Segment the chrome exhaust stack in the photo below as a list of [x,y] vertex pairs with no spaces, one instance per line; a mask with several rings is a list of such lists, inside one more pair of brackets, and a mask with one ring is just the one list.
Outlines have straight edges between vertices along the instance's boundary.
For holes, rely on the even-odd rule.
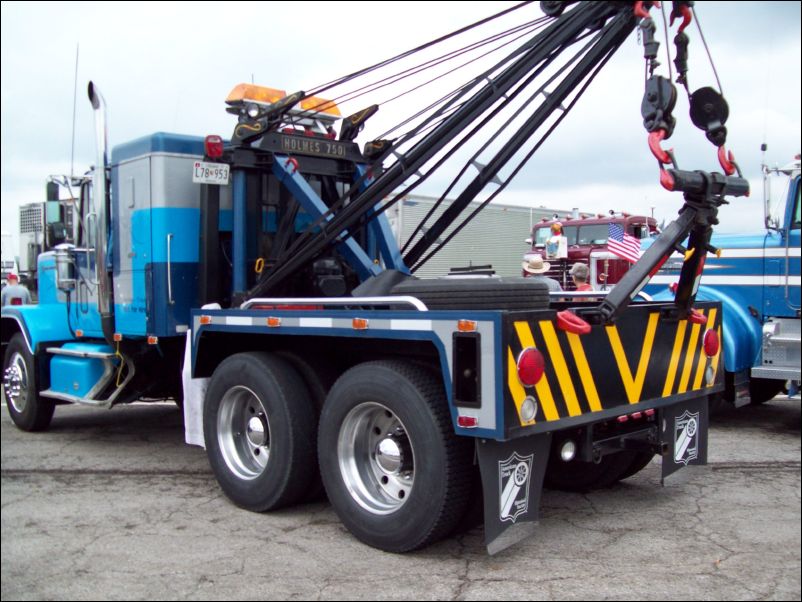
[[113,291],[109,274],[106,266],[109,205],[107,169],[108,165],[107,142],[106,104],[97,87],[90,81],[88,85],[88,95],[95,114],[95,122],[97,153],[96,165],[93,174],[93,182],[94,210],[96,214],[95,259],[98,288],[98,307],[104,336],[109,344],[113,345],[114,317]]

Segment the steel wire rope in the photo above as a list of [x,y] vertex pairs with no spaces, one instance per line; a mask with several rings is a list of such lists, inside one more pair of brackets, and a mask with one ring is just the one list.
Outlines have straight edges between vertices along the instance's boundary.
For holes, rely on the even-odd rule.
[[[333,229],[329,232],[318,232],[313,234],[311,239],[307,241],[306,247],[302,254],[304,258],[313,253],[317,253],[330,244],[335,244],[340,241],[349,236],[348,229],[353,227],[362,219],[358,213],[364,210],[370,210],[372,202],[375,206],[376,200],[369,194],[363,198],[361,197],[357,199],[357,204],[352,212],[345,215],[341,213],[333,217],[330,224],[322,223],[321,230],[325,230],[329,224]],[[265,281],[264,277],[261,284],[256,288],[266,286],[270,282],[274,284],[286,278],[288,272],[300,259],[294,259],[280,269],[274,270]],[[524,46],[520,52],[524,52],[527,56],[537,51],[545,45],[553,34],[550,34],[544,38],[538,39],[534,39],[529,43]],[[506,81],[505,85],[509,87],[509,78],[511,74],[510,70],[519,68],[516,61],[504,70],[497,76],[502,81]],[[413,164],[420,165],[418,161],[425,160],[426,153],[420,156],[422,151],[417,150],[414,146],[409,152],[415,152]],[[404,175],[404,164],[398,165],[394,165],[394,178]],[[483,75],[474,80],[488,79],[488,74],[493,72],[498,66],[489,70]],[[496,101],[504,95],[497,92]],[[472,97],[470,105],[475,105],[475,97]],[[390,153],[387,150],[381,157],[385,157]],[[419,185],[422,179],[411,186],[413,187]],[[507,61],[503,61],[498,64],[503,65]],[[464,94],[457,94],[458,98]],[[384,183],[385,188],[388,183],[388,181]],[[537,62],[543,61],[541,57]],[[492,80],[488,83],[492,86]],[[453,131],[449,133],[453,136]],[[508,160],[504,158],[504,163]],[[531,70],[532,66],[527,69]],[[488,90],[487,86],[484,90]],[[479,93],[485,93],[481,91]]]
[[388,99],[378,104],[386,105],[411,92],[421,88],[426,85],[441,78],[484,58],[497,51],[511,44],[534,31],[538,28],[537,26],[519,30],[525,32],[488,51],[450,70],[445,72],[440,76],[434,78],[396,96]]
[[[539,18],[492,35],[463,47],[456,49],[394,74],[388,76],[330,99],[321,99],[320,103],[307,109],[298,116],[302,117],[309,116],[315,111],[321,111],[336,105],[346,103],[418,74],[461,56],[467,54],[506,37],[525,31],[519,37],[526,35],[544,24],[546,19],[544,16]],[[512,42],[508,42],[470,61],[466,62],[463,66],[481,58]],[[456,70],[460,67],[444,72],[443,76]],[[419,88],[427,84],[420,84]],[[417,88],[414,87],[406,93]],[[433,78],[432,82],[439,78]]]
[[[507,57],[506,59],[465,84],[459,89],[455,93],[463,94],[483,81],[490,79],[489,74],[495,70],[502,68],[502,65],[512,62],[518,55],[529,50],[529,43],[522,46],[515,52]],[[429,124],[435,118],[442,120],[441,116],[448,110],[451,110],[451,106],[445,107],[418,126],[423,131],[430,129]],[[432,107],[437,105],[437,101],[425,109],[411,117],[394,128],[384,133],[381,138],[398,128],[419,116]],[[555,51],[558,53],[587,36],[581,36],[580,38],[564,45]],[[410,137],[417,134],[419,131],[414,128],[407,133]],[[408,140],[404,140],[395,144],[396,148]],[[463,105],[456,105],[458,107]]]
[[[376,138],[380,139],[385,137],[389,134],[431,110],[436,106],[445,101],[451,96],[460,97],[483,81],[489,79],[489,74],[494,70],[499,68],[504,64],[508,63],[514,60],[518,55],[526,50],[527,46],[526,43],[514,53],[508,56],[505,60],[478,76],[467,82],[460,87],[442,97],[382,134]],[[418,126],[424,129],[428,129],[427,124],[433,119],[439,115],[436,111],[430,118]],[[452,104],[457,100],[455,98],[447,108],[441,109],[440,114],[452,108],[460,108],[462,104],[456,105]],[[414,128],[404,134],[410,137],[416,133],[416,129]],[[497,48],[496,50],[508,45],[508,42]],[[519,36],[514,41],[524,36]],[[536,26],[532,31],[538,29]]]
[[[514,60],[516,56],[526,48],[525,44],[519,51],[507,57],[505,61],[496,65],[454,91],[447,94],[398,125],[379,136],[379,140],[388,134],[425,113],[441,103],[445,102],[449,97],[464,94],[489,78],[488,73],[499,68],[503,65]],[[396,149],[403,144],[437,126],[448,117],[450,112],[454,112],[463,106],[468,99],[459,104],[450,103],[444,106],[419,125],[403,133],[394,140]],[[494,51],[499,49],[519,39],[522,35],[498,47]],[[474,134],[478,128],[474,128]]]
[[[540,95],[545,93],[545,89],[557,79],[561,73],[559,71],[555,73],[534,92],[530,96],[528,101],[518,108],[474,154],[465,164],[446,189],[420,222],[408,239],[401,250],[402,254],[406,251],[418,233],[423,229],[430,218],[469,168],[474,165],[478,158],[502,133],[516,118],[520,116],[530,103]],[[556,49],[544,64],[519,86],[519,91],[523,91],[542,70],[546,67],[569,46],[579,42],[592,34],[587,34],[561,49]],[[561,70],[567,68],[578,60],[588,48],[598,40],[601,34],[597,34],[595,38],[591,40],[568,61],[561,66]],[[479,124],[483,127],[487,122]]]
[[380,62],[347,75],[313,87],[313,91],[308,93],[311,96],[316,96],[329,89],[404,58],[438,44],[453,37],[457,36],[474,28],[511,13],[531,3],[531,0],[528,0],[490,16],[485,18],[414,48],[403,52],[393,57],[384,60]]
[[[393,194],[393,198],[371,213],[367,214],[358,222],[357,227],[361,227],[388,209],[405,196],[409,194],[445,163],[455,151],[459,149],[464,143],[471,139],[515,99],[520,92],[524,90],[539,73],[542,67],[535,72],[511,94],[508,99],[501,103],[467,134],[454,147],[444,151],[443,156],[427,170],[425,175],[399,192]],[[401,252],[405,251],[419,231],[425,227],[427,221],[442,202],[447,194],[461,177],[466,169],[474,162],[469,160],[444,194],[439,199],[420,222],[418,226],[408,240]],[[506,123],[495,136],[496,138],[507,125]]]
[[[310,233],[316,228],[324,228],[328,217],[343,206],[346,200],[352,196],[364,179],[362,175],[351,188],[347,191],[318,218],[308,226],[306,231],[299,236],[280,256],[279,260],[293,254],[305,241]],[[398,144],[407,142],[422,132],[435,127],[448,117],[448,112],[458,110],[463,104],[454,104],[456,98],[433,113],[428,119],[403,135],[408,137]],[[525,44],[521,49],[509,56],[505,60],[478,76],[455,91],[449,93],[429,106],[429,109],[435,107],[441,102],[446,102],[449,97],[459,97],[486,79],[489,73],[512,60],[526,48]],[[512,42],[506,42],[486,54],[498,50]],[[532,27],[526,34],[522,34],[519,38],[531,33],[536,27]],[[426,108],[415,116],[425,114]],[[408,123],[414,116],[403,123]]]
[[[520,35],[503,43],[483,54],[419,86],[421,87],[491,54],[503,48],[538,29],[546,19],[540,18],[507,31],[517,32],[524,31]],[[448,112],[458,110],[463,104],[448,104],[421,124],[400,136],[400,138],[405,138],[400,144],[438,125],[448,116]],[[458,89],[447,94],[387,132],[387,134],[431,110],[439,104],[447,102],[450,97],[454,97],[476,85],[481,79],[477,78]],[[321,226],[335,211],[342,207],[343,203],[353,194],[350,190],[345,193],[322,215],[308,227],[309,231]],[[300,236],[282,253],[282,257],[290,254],[302,243]],[[294,124],[302,118],[303,114],[292,117],[289,124]],[[506,31],[504,35],[495,35],[493,41],[509,36]],[[513,60],[515,53],[506,60]],[[383,138],[385,134],[378,138]],[[405,94],[412,90],[408,90]],[[326,103],[322,103],[319,107]]]
[[432,250],[412,266],[410,266],[410,270],[413,274],[444,247],[483,209],[502,192],[515,177],[562,121],[570,112],[600,71],[613,55],[616,49],[609,51],[602,61],[597,65],[565,109],[532,148],[519,163],[507,179],[460,224],[454,228],[440,245]]
[[669,81],[673,81],[673,77],[672,62],[671,58],[669,34],[669,28],[668,21],[666,17],[665,4],[661,2],[660,6],[665,40],[665,46],[667,58],[667,63],[669,75]]
[[[368,214],[355,225],[357,229],[385,211],[403,196],[409,193],[423,183],[447,159],[449,154],[462,147],[485,123],[484,120],[480,125],[476,126],[468,133],[463,135],[445,155],[417,180],[399,193],[395,194],[392,200],[384,205],[378,210]],[[426,131],[435,128],[450,116],[449,112],[458,110],[464,103],[457,105],[449,105],[441,109],[418,127],[410,131],[411,136],[400,143],[405,143]],[[311,224],[307,228],[303,235],[311,234],[316,227],[324,228],[328,217],[342,206],[364,180],[364,175],[357,180],[354,185],[337,200],[327,211]],[[280,257],[280,259],[293,254],[305,241],[300,235]],[[469,89],[481,82],[484,78],[476,78],[472,81],[467,83],[462,90]],[[351,235],[344,236],[340,235],[337,240],[343,240]],[[505,106],[505,103],[501,103],[501,107]]]
[[691,7],[694,19],[705,49],[719,89],[719,93],[723,96],[723,88],[708,45],[704,36],[698,16],[694,8]]
[[[452,73],[464,67],[484,58],[497,51],[511,44],[536,30],[538,27],[533,27],[515,38],[506,41],[501,45],[458,66],[448,71],[437,77],[387,100],[380,104],[385,105],[399,98]],[[437,101],[416,114],[398,124],[386,132],[378,136],[379,139],[383,138],[426,112],[441,102]],[[460,89],[442,97],[441,101],[444,101],[449,96],[457,93]],[[471,82],[465,85],[475,85],[476,82]],[[399,137],[404,137],[403,133]]]

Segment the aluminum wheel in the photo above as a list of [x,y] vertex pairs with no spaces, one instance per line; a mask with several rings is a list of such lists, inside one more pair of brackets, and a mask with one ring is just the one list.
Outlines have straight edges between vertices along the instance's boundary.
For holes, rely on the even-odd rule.
[[375,402],[366,402],[357,406],[350,411],[341,425],[338,438],[338,461],[343,480],[354,500],[363,508],[374,514],[383,515],[395,512],[407,502],[413,487],[415,462],[412,443],[403,424],[397,416],[382,404]]
[[269,421],[263,403],[251,389],[243,386],[236,386],[228,390],[221,400],[217,427],[218,441],[221,453],[229,469],[238,477],[245,480],[253,480],[263,473],[269,461],[271,436]]
[[3,383],[6,397],[17,413],[22,413],[25,409],[29,396],[29,379],[25,359],[20,353],[14,352],[4,373],[4,379]]

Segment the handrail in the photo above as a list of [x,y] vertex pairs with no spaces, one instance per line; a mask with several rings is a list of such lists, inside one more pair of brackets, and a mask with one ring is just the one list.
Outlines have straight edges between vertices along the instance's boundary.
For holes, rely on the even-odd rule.
[[407,304],[412,306],[419,311],[428,311],[427,306],[417,298],[410,296],[381,296],[377,297],[346,297],[306,298],[256,298],[250,299],[241,305],[240,309],[248,309],[257,304],[282,305],[312,305],[349,306],[370,305]]

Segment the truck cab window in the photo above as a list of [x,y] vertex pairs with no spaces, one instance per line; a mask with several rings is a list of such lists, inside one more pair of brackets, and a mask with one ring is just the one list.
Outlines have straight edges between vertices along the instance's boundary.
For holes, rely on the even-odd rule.
[[563,226],[563,234],[567,239],[567,245],[576,245],[577,243],[578,228],[575,226]]
[[93,210],[94,204],[93,205],[92,182],[90,181],[84,183],[81,188],[80,203],[81,223],[78,241],[78,246],[85,248],[94,248],[95,244],[95,233],[96,215]]
[[602,245],[607,242],[608,234],[608,228],[606,224],[598,224],[594,225],[582,226],[579,229],[579,233],[576,242],[571,244],[588,245],[594,244],[597,245]]

